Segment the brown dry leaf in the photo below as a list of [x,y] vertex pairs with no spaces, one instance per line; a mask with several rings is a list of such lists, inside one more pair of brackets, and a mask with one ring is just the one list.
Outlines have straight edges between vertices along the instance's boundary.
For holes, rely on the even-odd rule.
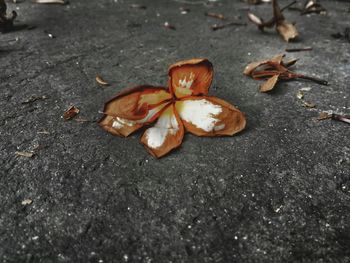
[[95,79],[97,83],[103,86],[107,86],[110,84],[104,80],[100,75],[97,75]]
[[5,1],[4,0],[0,0],[0,32],[4,33],[12,30],[14,26],[13,27],[13,23],[17,16],[17,13],[14,11],[12,11],[11,15],[7,15],[7,6]]
[[288,41],[298,37],[298,32],[296,28],[293,24],[286,21],[284,17],[282,12],[287,8],[296,3],[296,1],[294,1],[290,4],[286,6],[281,9],[278,4],[277,0],[273,0],[272,2],[273,10],[273,18],[269,19],[265,23],[263,19],[259,17],[254,14],[249,12],[248,15],[249,20],[253,23],[263,32],[265,27],[271,27],[275,26],[277,31],[285,41],[290,42]]
[[34,156],[35,155],[34,152],[30,151],[32,152],[17,151],[14,153],[18,156],[20,156],[30,158]]
[[77,107],[73,106],[71,106],[64,112],[63,117],[65,120],[69,120],[75,117],[80,111]]
[[277,22],[276,29],[277,31],[287,43],[289,40],[294,39],[297,37],[298,37],[298,32],[295,26],[292,24],[284,20],[278,23]]
[[[322,85],[328,85],[327,81],[317,78],[293,72],[288,68],[295,64],[297,60],[295,59],[286,62],[282,61],[285,55],[278,55],[268,60],[265,60],[253,62],[247,65],[242,73],[244,74],[258,80],[268,80],[264,84],[260,86],[260,92],[266,92],[272,90],[276,84],[280,80],[290,80],[298,78],[310,80]],[[310,103],[306,105],[310,105]]]
[[268,79],[265,83],[260,86],[260,92],[267,92],[272,90],[275,86],[278,81],[279,75],[274,75],[274,76]]

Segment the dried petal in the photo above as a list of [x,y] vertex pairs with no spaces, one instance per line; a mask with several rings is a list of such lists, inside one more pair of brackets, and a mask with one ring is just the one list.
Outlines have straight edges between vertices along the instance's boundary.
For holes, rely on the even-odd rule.
[[100,75],[97,75],[96,78],[96,82],[101,85],[103,86],[107,86],[110,84],[104,80]]
[[277,24],[276,29],[278,32],[286,42],[290,42],[288,41],[291,40],[295,39],[298,35],[298,33],[296,27],[292,24],[284,20]]
[[17,151],[14,153],[18,156],[20,156],[30,158],[34,156],[35,155],[34,152],[29,152]]
[[206,59],[192,59],[179,62],[170,66],[169,71],[169,84],[171,92],[178,98],[194,95],[205,95],[207,94],[213,78],[213,67],[211,63]]
[[255,15],[254,14],[249,12],[248,15],[248,19],[252,22],[258,26],[261,26],[263,24],[263,20],[259,17]]
[[105,104],[104,111],[105,116],[98,122],[100,126],[107,131],[113,134],[123,136],[127,136],[143,126],[156,120],[159,115],[161,110],[168,104],[171,98],[171,94],[166,91],[165,88],[159,87],[148,86],[139,86],[131,89],[125,90],[118,94]]
[[75,117],[80,111],[77,107],[73,106],[71,106],[64,112],[63,117],[65,120],[69,120]]
[[158,158],[162,157],[170,151],[180,146],[182,142],[184,134],[184,128],[182,123],[177,113],[173,104],[168,106],[159,117],[157,121],[153,127],[147,129],[141,138],[141,142],[152,155]]
[[176,102],[176,108],[185,126],[186,130],[198,136],[211,136],[232,135],[244,129],[246,123],[244,115],[240,111],[230,104],[222,100],[215,97],[203,96],[196,96],[194,97],[190,97]]
[[274,75],[274,76],[268,79],[265,83],[260,86],[260,92],[267,92],[272,90],[275,86],[279,78],[279,75]]

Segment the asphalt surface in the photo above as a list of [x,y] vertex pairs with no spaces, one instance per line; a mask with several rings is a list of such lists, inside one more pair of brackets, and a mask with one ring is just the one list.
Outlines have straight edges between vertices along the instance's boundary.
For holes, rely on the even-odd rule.
[[[299,42],[286,44],[273,29],[261,34],[246,18],[247,7],[257,14],[267,18],[271,16],[270,5],[249,6],[241,1],[222,0],[207,5],[200,1],[181,1],[71,0],[69,5],[40,5],[27,1],[8,5],[8,9],[18,11],[17,25],[25,24],[37,27],[0,35],[0,201],[0,262],[305,262],[350,262],[350,124],[329,120],[320,121],[314,120],[322,110],[350,114],[349,96],[350,70],[350,43],[344,38],[333,38],[331,34],[342,33],[350,25],[349,1],[322,1],[329,14],[300,16],[297,11],[288,10],[284,13],[288,20],[295,21],[300,34]],[[216,76],[209,94],[222,98],[239,107],[247,117],[247,128],[237,136],[221,138],[200,138],[187,134],[181,148],[158,160],[149,155],[139,142],[141,132],[124,139],[104,132],[97,124],[104,102],[123,88],[141,84],[167,85],[167,67],[178,60],[204,56],[213,63]],[[269,94],[258,93],[259,82],[243,76],[243,68],[251,61],[268,58],[283,52],[286,47],[299,47],[312,46],[312,51],[286,54],[288,58],[300,58],[294,70],[329,80],[330,86],[323,86],[307,81],[282,82]],[[231,17],[241,16],[248,26],[234,26],[215,31],[209,27],[223,21],[203,15],[210,10]],[[79,114],[74,120],[64,121],[62,115],[71,104],[81,109]],[[316,108],[305,108],[296,93],[306,87],[304,100],[316,104]],[[98,73],[112,85],[103,88],[94,80]],[[32,151],[36,154],[32,158],[19,156],[14,153]],[[145,5],[146,9],[130,8],[133,3]],[[180,7],[190,8],[188,14],[181,14]],[[175,26],[176,30],[163,27],[165,22]],[[46,98],[28,102],[33,96]]]

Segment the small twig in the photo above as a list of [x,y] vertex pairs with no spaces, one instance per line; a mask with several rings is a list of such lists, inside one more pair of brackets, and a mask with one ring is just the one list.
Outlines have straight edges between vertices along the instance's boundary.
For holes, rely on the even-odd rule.
[[315,77],[305,75],[301,74],[297,74],[293,77],[309,80],[315,82],[322,85],[328,85],[328,81]]
[[304,48],[286,48],[285,51],[288,52],[296,52],[307,51],[311,51],[312,49],[312,47],[306,47]]
[[222,20],[228,20],[228,18],[227,18],[222,14],[218,13],[206,12],[205,15],[209,17],[216,18]]
[[231,26],[246,26],[246,23],[236,22],[231,22],[229,23],[228,23],[220,25],[216,25],[216,24],[211,27],[212,30],[214,31],[225,28]]
[[332,114],[332,117],[330,117],[334,120],[340,121],[350,124],[350,116],[343,115],[337,114]]

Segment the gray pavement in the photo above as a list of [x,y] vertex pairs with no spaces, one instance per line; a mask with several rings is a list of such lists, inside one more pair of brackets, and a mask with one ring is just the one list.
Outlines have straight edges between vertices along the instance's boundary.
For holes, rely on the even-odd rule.
[[[203,15],[208,11],[221,13],[233,17],[240,15],[246,21],[247,4],[239,1],[222,0],[208,6],[199,1],[181,1],[71,0],[67,6],[33,4],[29,1],[8,5],[8,9],[18,11],[18,24],[36,25],[34,29],[17,31],[0,35],[0,201],[0,262],[350,262],[350,157],[349,124],[330,120],[316,121],[319,112],[328,110],[349,115],[350,43],[345,39],[334,39],[331,34],[344,31],[350,24],[350,2],[325,0],[321,2],[328,10],[328,15],[301,16],[295,11],[289,10],[284,13],[288,21],[295,21],[301,36],[299,42],[286,44],[272,29],[263,35],[251,24],[212,31],[210,26],[221,21]],[[224,99],[237,106],[246,114],[248,128],[237,136],[221,138],[200,138],[187,134],[181,148],[158,161],[149,155],[139,142],[141,131],[125,139],[104,132],[94,121],[100,118],[103,103],[123,88],[141,84],[167,85],[167,67],[176,61],[194,57],[206,57],[214,64],[215,78],[210,94]],[[313,46],[313,51],[287,54],[289,58],[300,58],[294,70],[327,79],[331,85],[323,86],[305,81],[281,82],[274,92],[263,94],[258,92],[259,82],[243,76],[242,71],[248,62],[282,53],[286,47]],[[81,109],[78,116],[91,122],[64,121],[61,116],[71,104]],[[317,108],[304,108],[296,95],[301,88],[310,88],[305,94],[305,100],[315,103]],[[250,6],[253,12],[268,18],[271,14],[270,5]],[[100,87],[94,80],[98,73],[112,84],[108,87]],[[14,152],[34,150],[33,158],[18,156]],[[33,96],[46,96],[48,99],[22,104]],[[144,4],[148,9],[129,8],[130,3]],[[163,28],[166,21],[175,26],[176,30]],[[180,7],[190,8],[189,14],[181,14]]]

